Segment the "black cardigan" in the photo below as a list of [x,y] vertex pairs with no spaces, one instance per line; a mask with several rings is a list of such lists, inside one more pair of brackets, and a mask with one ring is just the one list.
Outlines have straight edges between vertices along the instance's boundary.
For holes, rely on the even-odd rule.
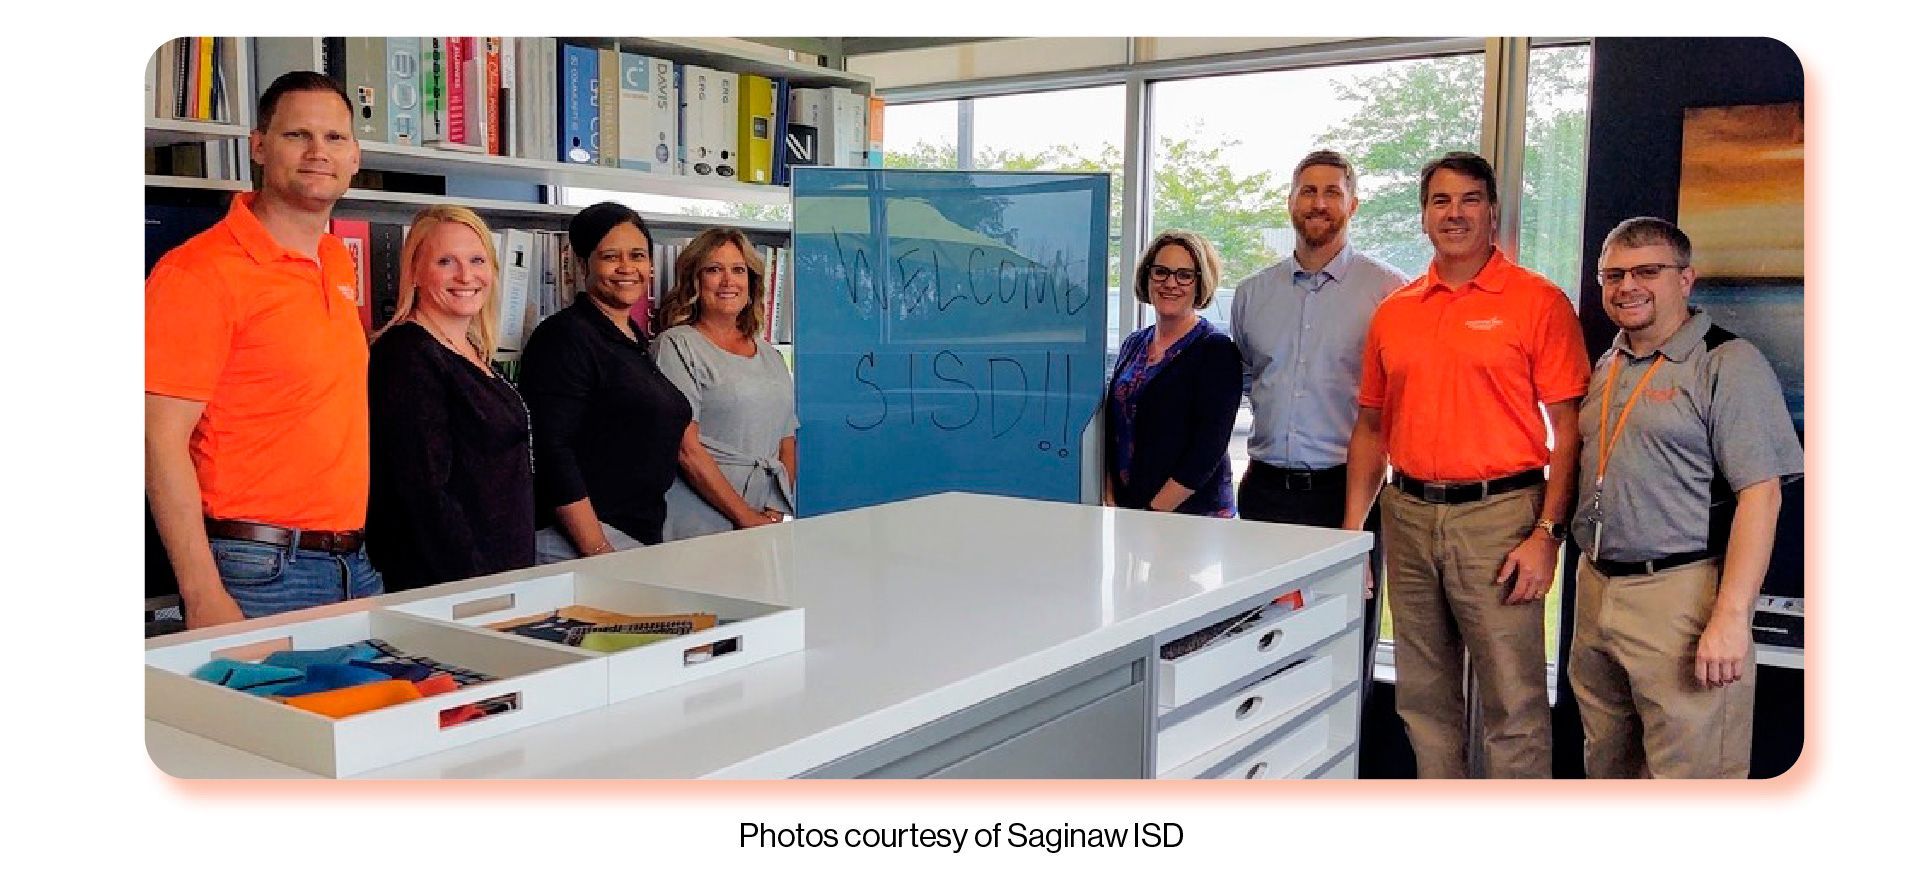
[[520,390],[532,412],[537,470],[538,526],[555,524],[554,508],[589,498],[599,520],[646,544],[661,543],[666,493],[676,477],[681,439],[693,415],[688,400],[660,371],[637,327],[628,322],[637,339],[628,339],[585,293],[574,304],[545,319],[530,335],[522,356]]
[[371,490],[367,523],[367,552],[392,592],[534,565],[534,507],[528,413],[513,388],[498,376],[486,374],[435,340],[427,330],[410,321],[384,332],[370,348],[369,381]]
[[1175,511],[1193,514],[1213,513],[1215,484],[1229,471],[1227,448],[1242,396],[1242,364],[1239,350],[1227,334],[1213,328],[1182,350],[1137,392],[1131,482],[1121,481],[1114,394],[1116,376],[1138,348],[1145,345],[1153,329],[1144,329],[1136,340],[1125,341],[1105,394],[1105,468],[1112,482],[1117,506],[1144,510],[1169,479],[1195,492]]

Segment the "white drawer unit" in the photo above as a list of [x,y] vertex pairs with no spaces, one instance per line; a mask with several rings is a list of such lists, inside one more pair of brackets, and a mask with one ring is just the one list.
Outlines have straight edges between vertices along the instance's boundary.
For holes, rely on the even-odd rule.
[[1285,733],[1273,743],[1249,758],[1207,774],[1207,778],[1264,779],[1286,778],[1298,768],[1304,766],[1327,747],[1331,721],[1328,715],[1317,715]]
[[804,649],[804,610],[574,572],[566,572],[397,604],[393,609],[425,617],[484,629],[490,624],[579,605],[632,616],[714,613],[722,623],[712,628],[631,649],[601,653],[496,631],[504,640],[553,647],[580,658],[606,660],[608,702],[621,701]]
[[1353,684],[1302,709],[1216,747],[1159,774],[1160,779],[1297,779],[1311,777],[1342,752],[1353,748],[1356,742],[1359,689]]
[[[1310,761],[1334,761],[1333,753],[1355,744],[1362,657],[1361,589],[1363,558],[1358,557],[1316,573],[1298,585],[1286,585],[1212,621],[1194,622],[1160,637],[1163,654],[1184,646],[1183,655],[1156,660],[1158,708],[1154,752],[1158,777],[1298,778],[1328,772]],[[1289,592],[1300,592],[1301,607],[1268,602]]]
[[[145,653],[148,718],[320,775],[347,776],[542,723],[606,703],[607,666],[559,647],[543,646],[383,609],[364,609],[193,640],[193,632],[155,641]],[[497,678],[449,692],[337,719],[192,677],[189,673],[215,658],[255,661],[277,650],[316,650],[369,640],[380,639],[402,652],[477,671]],[[463,723],[444,724],[441,713],[481,701],[506,709]]]
[[1179,765],[1214,747],[1300,710],[1305,704],[1332,691],[1336,660],[1330,655],[1319,655],[1299,660],[1269,677],[1230,695],[1216,704],[1161,729],[1157,742],[1157,764],[1160,772]]
[[1159,661],[1158,702],[1165,709],[1180,707],[1230,683],[1284,660],[1297,652],[1340,631],[1352,618],[1350,598],[1343,594],[1305,592],[1305,606],[1292,611],[1271,604],[1236,633],[1177,659]]

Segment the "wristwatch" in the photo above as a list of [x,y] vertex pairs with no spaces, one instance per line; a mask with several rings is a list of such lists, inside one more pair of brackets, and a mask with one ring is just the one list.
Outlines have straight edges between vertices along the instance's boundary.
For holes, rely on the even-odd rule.
[[1553,540],[1562,541],[1568,537],[1568,526],[1549,519],[1541,519],[1536,522],[1536,527],[1546,532]]

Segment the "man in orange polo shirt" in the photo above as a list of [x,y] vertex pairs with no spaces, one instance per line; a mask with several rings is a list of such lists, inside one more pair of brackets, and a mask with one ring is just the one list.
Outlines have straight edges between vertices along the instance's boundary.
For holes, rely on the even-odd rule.
[[294,72],[277,79],[261,96],[249,152],[263,170],[258,191],[237,196],[224,220],[162,257],[146,284],[146,483],[155,523],[179,584],[187,627],[196,628],[380,593],[383,586],[360,545],[368,491],[367,346],[356,303],[356,274],[346,246],[326,232],[332,209],[360,165],[349,100],[339,84],[316,72]]
[[[1358,530],[1383,485],[1386,462],[1395,469],[1395,487],[1383,492],[1381,515],[1390,608],[1395,631],[1396,697],[1423,778],[1467,776],[1463,655],[1467,651],[1477,677],[1488,776],[1546,778],[1550,773],[1550,721],[1544,662],[1544,604],[1572,502],[1578,435],[1578,404],[1588,385],[1588,364],[1575,311],[1553,283],[1513,262],[1494,246],[1499,214],[1494,173],[1482,156],[1454,151],[1426,165],[1422,175],[1423,225],[1436,253],[1427,273],[1390,295],[1372,318],[1365,345],[1358,420],[1348,448],[1349,476],[1344,527]],[[1547,446],[1545,412],[1558,447]]]

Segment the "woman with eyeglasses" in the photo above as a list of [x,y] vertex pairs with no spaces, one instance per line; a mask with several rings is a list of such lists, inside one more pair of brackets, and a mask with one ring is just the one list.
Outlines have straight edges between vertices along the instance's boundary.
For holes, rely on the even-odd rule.
[[694,415],[682,438],[678,455],[679,473],[666,498],[665,541],[779,522],[794,511],[797,423],[794,386],[785,361],[773,347],[760,340],[767,292],[764,265],[746,236],[735,228],[706,229],[684,248],[676,262],[674,283],[661,305],[663,331],[654,343],[654,354],[661,371],[686,397]]
[[1156,322],[1124,339],[1106,397],[1104,503],[1127,508],[1233,517],[1235,510],[1227,448],[1242,392],[1242,359],[1232,339],[1197,313],[1212,302],[1221,273],[1221,260],[1211,243],[1192,231],[1172,230],[1159,234],[1147,247],[1135,271],[1135,297],[1153,308]]

